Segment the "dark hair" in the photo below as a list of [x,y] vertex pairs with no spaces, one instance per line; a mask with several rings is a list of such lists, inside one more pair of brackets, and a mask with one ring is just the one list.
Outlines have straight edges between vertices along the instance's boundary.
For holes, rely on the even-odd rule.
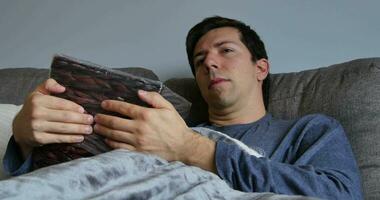
[[[189,63],[191,67],[192,72],[195,77],[195,71],[193,59],[194,53],[194,49],[196,45],[200,38],[208,32],[212,30],[217,28],[228,27],[236,28],[240,33],[240,39],[242,42],[248,49],[250,51],[252,62],[256,62],[258,60],[263,58],[268,59],[264,44],[256,32],[247,25],[240,21],[223,17],[217,16],[206,18],[202,21],[194,26],[188,33],[186,40],[186,49]],[[269,73],[267,77],[263,83],[263,95],[264,99],[265,107],[267,107],[268,94],[269,86]]]
[[268,59],[264,44],[256,32],[247,25],[240,21],[232,19],[222,17],[218,16],[206,18],[204,20],[194,26],[188,33],[186,40],[186,47],[188,59],[193,74],[195,75],[194,62],[193,64],[194,49],[196,45],[200,38],[208,32],[212,30],[217,28],[228,27],[232,27],[237,29],[240,33],[240,39],[245,46],[247,47],[250,52],[252,61],[254,62],[262,58]]

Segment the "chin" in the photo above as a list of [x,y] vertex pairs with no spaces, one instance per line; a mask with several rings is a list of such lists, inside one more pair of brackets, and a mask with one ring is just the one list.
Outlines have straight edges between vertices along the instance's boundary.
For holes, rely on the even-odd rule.
[[206,94],[204,96],[202,93],[202,95],[208,104],[209,105],[214,105],[218,107],[224,107],[229,105],[231,101],[231,98],[233,94],[229,93],[228,90],[226,90],[222,88],[215,88],[211,90],[207,90]]
[[223,98],[222,96],[216,96],[218,97],[209,98],[207,102],[209,106],[212,105],[212,107],[218,108],[222,109],[220,108],[225,108],[230,106],[231,104],[231,100],[227,98]]

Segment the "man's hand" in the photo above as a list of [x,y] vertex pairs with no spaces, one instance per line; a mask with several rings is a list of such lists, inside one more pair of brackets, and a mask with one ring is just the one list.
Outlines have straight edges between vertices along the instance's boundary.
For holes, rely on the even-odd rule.
[[16,116],[13,122],[13,134],[16,142],[21,148],[24,158],[30,153],[33,147],[51,143],[70,143],[81,142],[84,138],[83,134],[88,134],[92,132],[91,124],[93,123],[93,116],[86,114],[85,115],[83,107],[71,101],[49,95],[55,93],[61,93],[65,91],[65,88],[57,83],[54,79],[48,79],[46,82],[38,86],[27,98],[20,112]]
[[[132,119],[125,119],[118,117],[101,114],[97,114],[95,118],[96,125],[94,127],[94,131],[106,137],[106,143],[113,148],[123,148],[136,151],[151,153],[159,156],[169,161],[181,161],[188,164],[192,161],[202,159],[203,165],[198,166],[211,171],[215,171],[214,158],[215,146],[215,142],[210,140],[195,133],[189,128],[170,102],[166,100],[159,94],[155,92],[148,92],[140,90],[138,95],[141,99],[153,107],[148,108],[120,101],[108,100],[102,102],[102,107],[106,110],[120,113]],[[195,155],[198,159],[192,159]],[[208,157],[204,155],[209,153]]]

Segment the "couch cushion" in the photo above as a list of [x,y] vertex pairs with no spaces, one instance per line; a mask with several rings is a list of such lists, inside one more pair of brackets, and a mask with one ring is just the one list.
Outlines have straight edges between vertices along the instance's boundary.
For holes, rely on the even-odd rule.
[[[345,130],[350,141],[358,163],[361,172],[364,192],[366,199],[380,199],[380,105],[380,58],[370,58],[366,59],[360,59],[327,67],[293,73],[271,74],[269,83],[268,110],[276,117],[287,119],[295,118],[306,114],[315,113],[322,113],[333,117],[340,121]],[[188,120],[191,122],[197,122],[207,119],[207,107],[201,98],[200,93],[196,86],[194,79],[174,79],[168,80],[165,84],[172,89],[192,102],[191,116],[199,117],[200,120],[196,119]]]
[[[25,68],[7,68],[5,69],[0,69],[0,103],[7,103],[14,104],[18,105],[23,104],[24,100],[28,94],[32,91],[40,84],[48,78],[49,74],[49,69]],[[149,78],[155,80],[159,80],[157,76],[150,70],[144,68],[138,67],[130,67],[128,68],[116,68],[119,70],[127,72],[135,75],[144,77]]]

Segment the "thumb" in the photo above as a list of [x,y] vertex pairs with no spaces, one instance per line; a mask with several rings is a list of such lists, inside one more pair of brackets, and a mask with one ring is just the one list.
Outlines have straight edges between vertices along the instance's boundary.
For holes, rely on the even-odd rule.
[[154,108],[163,108],[172,109],[174,108],[170,102],[169,102],[158,93],[156,92],[152,92],[141,90],[138,91],[139,98],[150,105]]
[[53,93],[61,93],[65,91],[65,87],[56,82],[54,79],[50,78],[47,80],[42,84],[37,87],[36,92],[47,95]]

